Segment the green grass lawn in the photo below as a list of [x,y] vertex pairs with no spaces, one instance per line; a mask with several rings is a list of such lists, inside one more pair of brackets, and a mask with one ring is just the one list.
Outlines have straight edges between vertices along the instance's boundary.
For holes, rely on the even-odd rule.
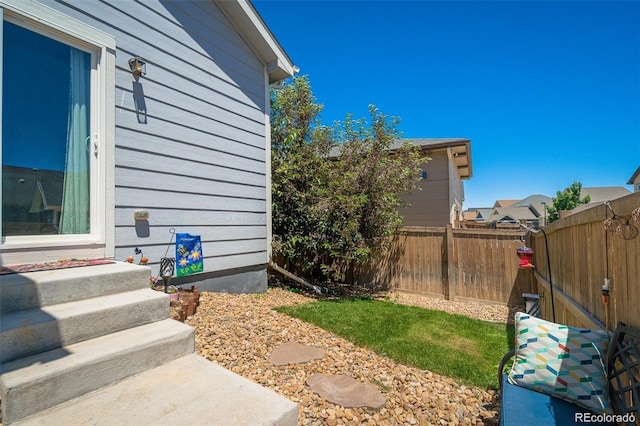
[[513,327],[438,311],[374,300],[355,299],[335,301],[319,301],[292,306],[278,307],[277,311],[298,318],[341,336],[362,347],[368,348],[397,362],[454,378],[461,383],[488,388],[497,388],[497,368],[502,357],[513,345]]

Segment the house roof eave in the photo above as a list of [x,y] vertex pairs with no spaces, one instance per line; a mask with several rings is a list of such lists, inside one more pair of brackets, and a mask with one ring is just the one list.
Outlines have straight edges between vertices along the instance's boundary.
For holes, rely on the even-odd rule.
[[632,185],[634,184],[634,180],[640,175],[640,166],[639,166],[634,173],[630,178],[628,182],[627,183],[628,185]]
[[[462,180],[466,180],[472,178],[471,142],[470,139],[460,138],[404,138],[402,139],[396,139],[389,147],[389,152],[392,153],[401,148],[407,141],[415,146],[423,153],[429,153],[430,151],[451,149],[451,156],[457,169],[456,171]],[[341,147],[333,147],[328,157],[332,159],[338,158],[341,154]]]
[[400,147],[402,143],[408,141],[424,152],[450,148],[454,162],[457,168],[457,172],[462,180],[470,179],[473,175],[471,153],[471,140],[466,138],[407,138],[400,139],[393,144],[391,150],[396,149]]
[[240,33],[253,48],[262,61],[266,64],[270,84],[276,83],[294,75],[298,70],[289,57],[251,2],[246,0],[214,0],[216,4],[233,24]]

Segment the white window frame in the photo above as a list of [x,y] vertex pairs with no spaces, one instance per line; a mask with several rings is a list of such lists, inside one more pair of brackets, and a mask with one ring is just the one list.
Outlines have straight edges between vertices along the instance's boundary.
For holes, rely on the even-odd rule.
[[[90,53],[92,62],[91,75],[90,123],[92,151],[91,155],[90,200],[90,230],[89,234],[57,235],[3,236],[0,240],[0,250],[40,249],[47,250],[54,250],[59,247],[105,246],[104,255],[108,257],[112,250],[108,247],[113,245],[113,232],[109,232],[109,225],[113,225],[113,205],[108,205],[108,199],[113,204],[113,189],[109,187],[113,180],[113,172],[108,171],[114,167],[113,150],[114,125],[113,100],[107,89],[109,82],[112,87],[115,70],[115,38],[101,31],[39,3],[22,0],[0,0],[0,54],[2,50],[3,24],[7,21]],[[2,78],[1,54],[0,56],[0,82]],[[0,126],[2,118],[2,107],[0,103]],[[0,99],[2,98],[2,87],[0,83]],[[0,132],[0,147],[2,142]]]

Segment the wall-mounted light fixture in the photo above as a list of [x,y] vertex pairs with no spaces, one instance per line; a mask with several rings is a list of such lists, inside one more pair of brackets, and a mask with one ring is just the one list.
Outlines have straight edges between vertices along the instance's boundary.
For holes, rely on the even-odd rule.
[[134,219],[138,221],[139,220],[149,220],[150,214],[148,210],[134,210]]
[[146,64],[142,59],[142,58],[137,56],[132,58],[128,61],[132,74],[138,76],[144,76],[146,73]]

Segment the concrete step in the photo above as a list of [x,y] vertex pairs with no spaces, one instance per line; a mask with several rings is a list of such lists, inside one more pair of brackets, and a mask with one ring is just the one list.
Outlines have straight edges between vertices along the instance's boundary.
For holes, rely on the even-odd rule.
[[26,310],[13,312],[0,316],[0,363],[8,362],[18,358],[32,355],[49,350],[69,345],[132,327],[166,319],[169,315],[169,300],[166,294],[146,288],[142,289]]
[[194,330],[185,324],[169,319],[164,320],[113,333],[6,363],[0,364],[0,396],[2,400],[3,423],[7,424],[91,392],[180,357],[193,353],[194,349]]
[[217,365],[199,356],[191,354],[116,384],[52,408],[15,423],[14,426],[67,426],[71,423],[82,425],[196,425],[236,425],[297,425],[298,409],[296,404],[281,396]]
[[110,264],[45,271],[17,274],[0,275],[0,316],[12,312],[79,300],[138,289],[150,288],[151,268],[122,262]]

